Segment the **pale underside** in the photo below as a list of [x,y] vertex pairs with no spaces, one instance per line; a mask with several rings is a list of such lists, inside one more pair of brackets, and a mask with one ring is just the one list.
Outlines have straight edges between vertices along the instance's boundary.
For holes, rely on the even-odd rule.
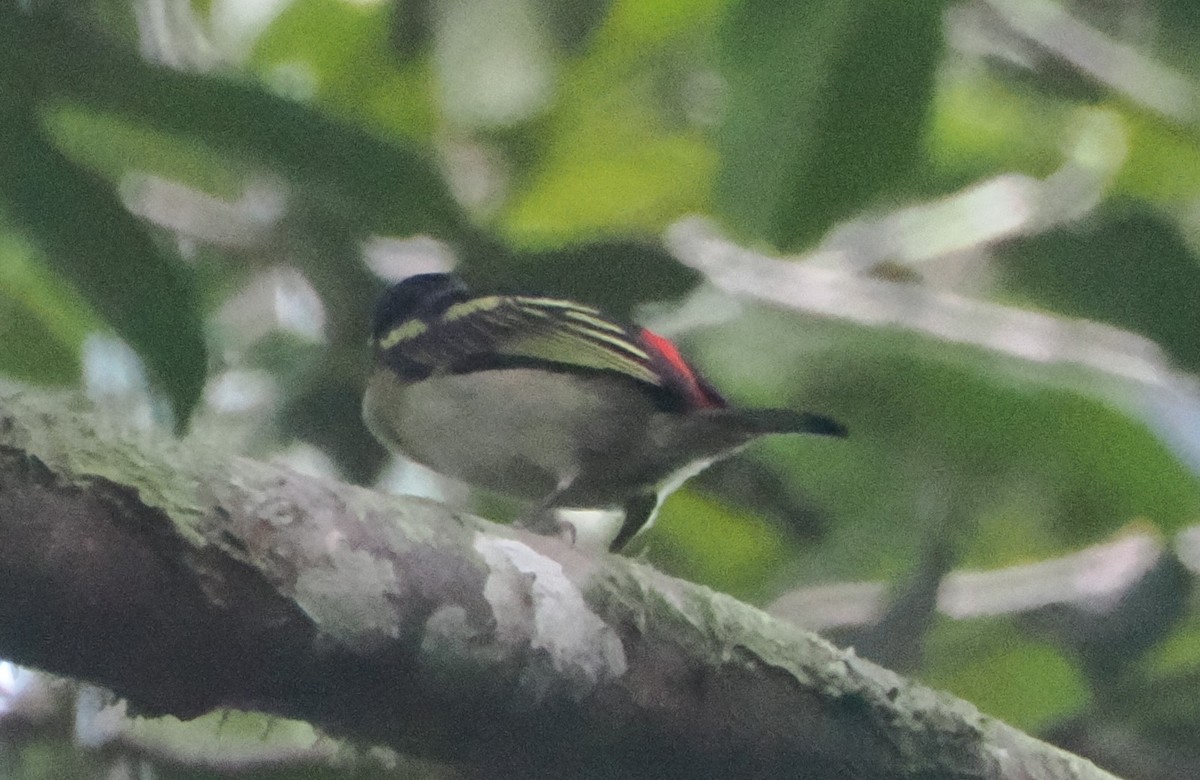
[[[407,385],[389,373],[377,371],[368,384],[363,413],[372,432],[396,451],[436,471],[486,489],[571,510],[609,510],[621,508],[632,496],[652,494],[661,502],[665,495],[717,458],[739,447],[749,436],[734,434],[717,409],[710,417],[665,412],[656,408],[650,395],[632,390],[627,378],[516,368],[437,376]],[[683,428],[704,427],[699,439],[707,444],[705,453],[679,444]],[[619,519],[620,513],[606,512],[595,515]]]

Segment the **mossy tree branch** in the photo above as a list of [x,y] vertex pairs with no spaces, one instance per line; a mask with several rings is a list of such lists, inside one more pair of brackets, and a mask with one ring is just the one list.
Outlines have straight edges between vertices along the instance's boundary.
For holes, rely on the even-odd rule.
[[1109,778],[1092,765],[978,713],[971,705],[924,688],[728,597],[676,580],[625,558],[587,555],[554,539],[535,537],[458,514],[431,502],[396,498],[155,435],[120,432],[102,416],[55,400],[25,394],[0,397],[0,657],[108,686],[143,712],[194,716],[218,707],[254,709],[308,720],[332,733],[447,761],[494,776],[538,774],[636,777],[719,776],[886,778]]

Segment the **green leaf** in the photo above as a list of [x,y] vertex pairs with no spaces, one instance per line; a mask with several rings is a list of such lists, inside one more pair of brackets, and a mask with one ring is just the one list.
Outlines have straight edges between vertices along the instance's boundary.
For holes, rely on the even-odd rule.
[[56,103],[40,111],[42,126],[52,144],[72,160],[99,174],[108,182],[116,183],[133,170],[151,172],[166,179],[182,183],[223,199],[236,200],[244,194],[246,173],[242,167],[231,165],[228,155],[221,155],[188,139],[151,130],[138,123],[125,120],[115,115],[92,112],[77,104]]
[[[544,251],[580,241],[656,234],[683,214],[708,211],[717,159],[707,128],[721,92],[705,59],[723,0],[657,0],[649,3],[618,3],[593,35],[586,51],[563,65],[553,111],[529,130],[511,156],[520,167],[513,178],[518,183],[497,227],[511,245]],[[630,264],[624,273],[631,279],[641,272]]]
[[12,218],[43,250],[52,268],[68,280],[95,311],[139,353],[157,383],[172,402],[180,425],[185,423],[200,396],[205,377],[206,361],[201,318],[191,273],[161,256],[142,225],[126,210],[111,187],[92,174],[78,167],[47,142],[31,113],[19,113],[23,105],[11,100],[0,116],[0,200]]
[[79,357],[83,341],[88,333],[104,328],[84,302],[57,276],[41,265],[32,246],[6,230],[0,233],[0,373],[28,381],[51,384],[71,384],[79,379]]
[[472,230],[429,157],[398,141],[385,141],[366,131],[332,120],[310,107],[280,97],[256,85],[167,70],[144,63],[134,54],[81,34],[51,18],[23,14],[0,6],[0,69],[12,68],[11,78],[39,101],[75,101],[90,109],[138,123],[155,131],[182,135],[236,157],[275,169],[330,205],[349,223],[372,232],[406,234],[425,233],[448,239],[461,239]]
[[1074,713],[1087,702],[1088,692],[1082,674],[1070,659],[1049,645],[1028,639],[1007,620],[998,618],[957,621],[941,619],[927,641],[927,665],[922,674],[923,681],[935,687],[944,688],[976,705],[985,713],[1027,730],[1043,728]]
[[660,244],[646,240],[612,238],[604,240],[574,243],[559,248],[519,253],[515,258],[499,252],[479,253],[471,258],[472,281],[480,278],[479,288],[536,290],[540,293],[585,301],[618,318],[635,320],[635,304],[681,297],[698,282],[696,274],[674,260]]
[[1011,292],[1062,314],[1099,320],[1145,335],[1167,350],[1182,367],[1192,371],[1200,370],[1200,311],[1194,303],[1200,299],[1200,262],[1174,224],[1145,210],[1126,212],[1110,208],[1097,219],[1080,228],[1058,230],[1008,246],[1002,267]]
[[558,45],[568,52],[579,53],[585,48],[589,40],[601,25],[613,4],[613,0],[535,0],[533,5],[542,23]]
[[616,232],[645,234],[657,232],[679,216],[706,206],[714,156],[696,136],[680,132],[667,132],[655,127],[645,110],[631,100],[616,106],[595,106],[595,111],[578,117],[547,150],[542,169],[515,201],[504,225],[506,236],[513,245],[542,248]]
[[729,507],[696,491],[684,489],[672,495],[663,507],[662,516],[647,535],[648,557],[656,567],[688,580],[704,584],[742,599],[757,601],[765,596],[764,585],[793,552],[776,528],[764,519]]
[[431,9],[426,0],[371,4],[346,3],[341,0],[307,0],[289,4],[257,38],[247,66],[265,82],[292,94],[304,94],[307,100],[358,126],[364,126],[431,144],[440,122],[429,67],[421,55],[428,44]]
[[723,165],[717,180],[717,205],[737,233],[766,240],[782,249],[792,249],[812,241],[837,220],[846,218],[909,174],[917,160],[941,51],[941,3],[933,0],[867,0],[855,3],[832,0],[780,3],[769,0],[744,0],[733,8],[720,35],[729,99],[720,138]]

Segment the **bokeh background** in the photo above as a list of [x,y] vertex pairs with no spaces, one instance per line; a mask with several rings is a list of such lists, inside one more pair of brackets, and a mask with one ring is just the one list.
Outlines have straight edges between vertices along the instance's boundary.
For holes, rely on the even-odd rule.
[[[0,375],[6,383],[79,389],[135,426],[164,426],[211,445],[390,490],[436,496],[501,520],[514,508],[388,458],[358,422],[370,304],[390,279],[453,267],[477,287],[545,292],[594,302],[672,336],[737,403],[802,406],[839,417],[852,431],[848,441],[770,439],[700,477],[671,499],[640,553],[652,566],[764,607],[1130,778],[1200,778],[1200,221],[1200,5],[1186,0],[353,0],[3,0],[0,4]],[[129,717],[105,695],[6,665],[0,668],[0,774],[6,777],[456,777],[456,770],[338,743],[297,722],[226,712],[190,723]]]

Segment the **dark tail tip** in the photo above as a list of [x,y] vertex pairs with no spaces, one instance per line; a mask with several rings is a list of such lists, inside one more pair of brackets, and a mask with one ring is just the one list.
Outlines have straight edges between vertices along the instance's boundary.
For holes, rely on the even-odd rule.
[[830,417],[809,412],[800,412],[788,409],[758,409],[742,411],[741,415],[746,424],[754,430],[763,434],[780,433],[799,433],[824,436],[845,437],[849,434],[844,425]]
[[800,432],[819,435],[843,438],[848,436],[848,430],[845,425],[830,417],[818,414],[805,412],[800,414],[804,421],[804,427]]

